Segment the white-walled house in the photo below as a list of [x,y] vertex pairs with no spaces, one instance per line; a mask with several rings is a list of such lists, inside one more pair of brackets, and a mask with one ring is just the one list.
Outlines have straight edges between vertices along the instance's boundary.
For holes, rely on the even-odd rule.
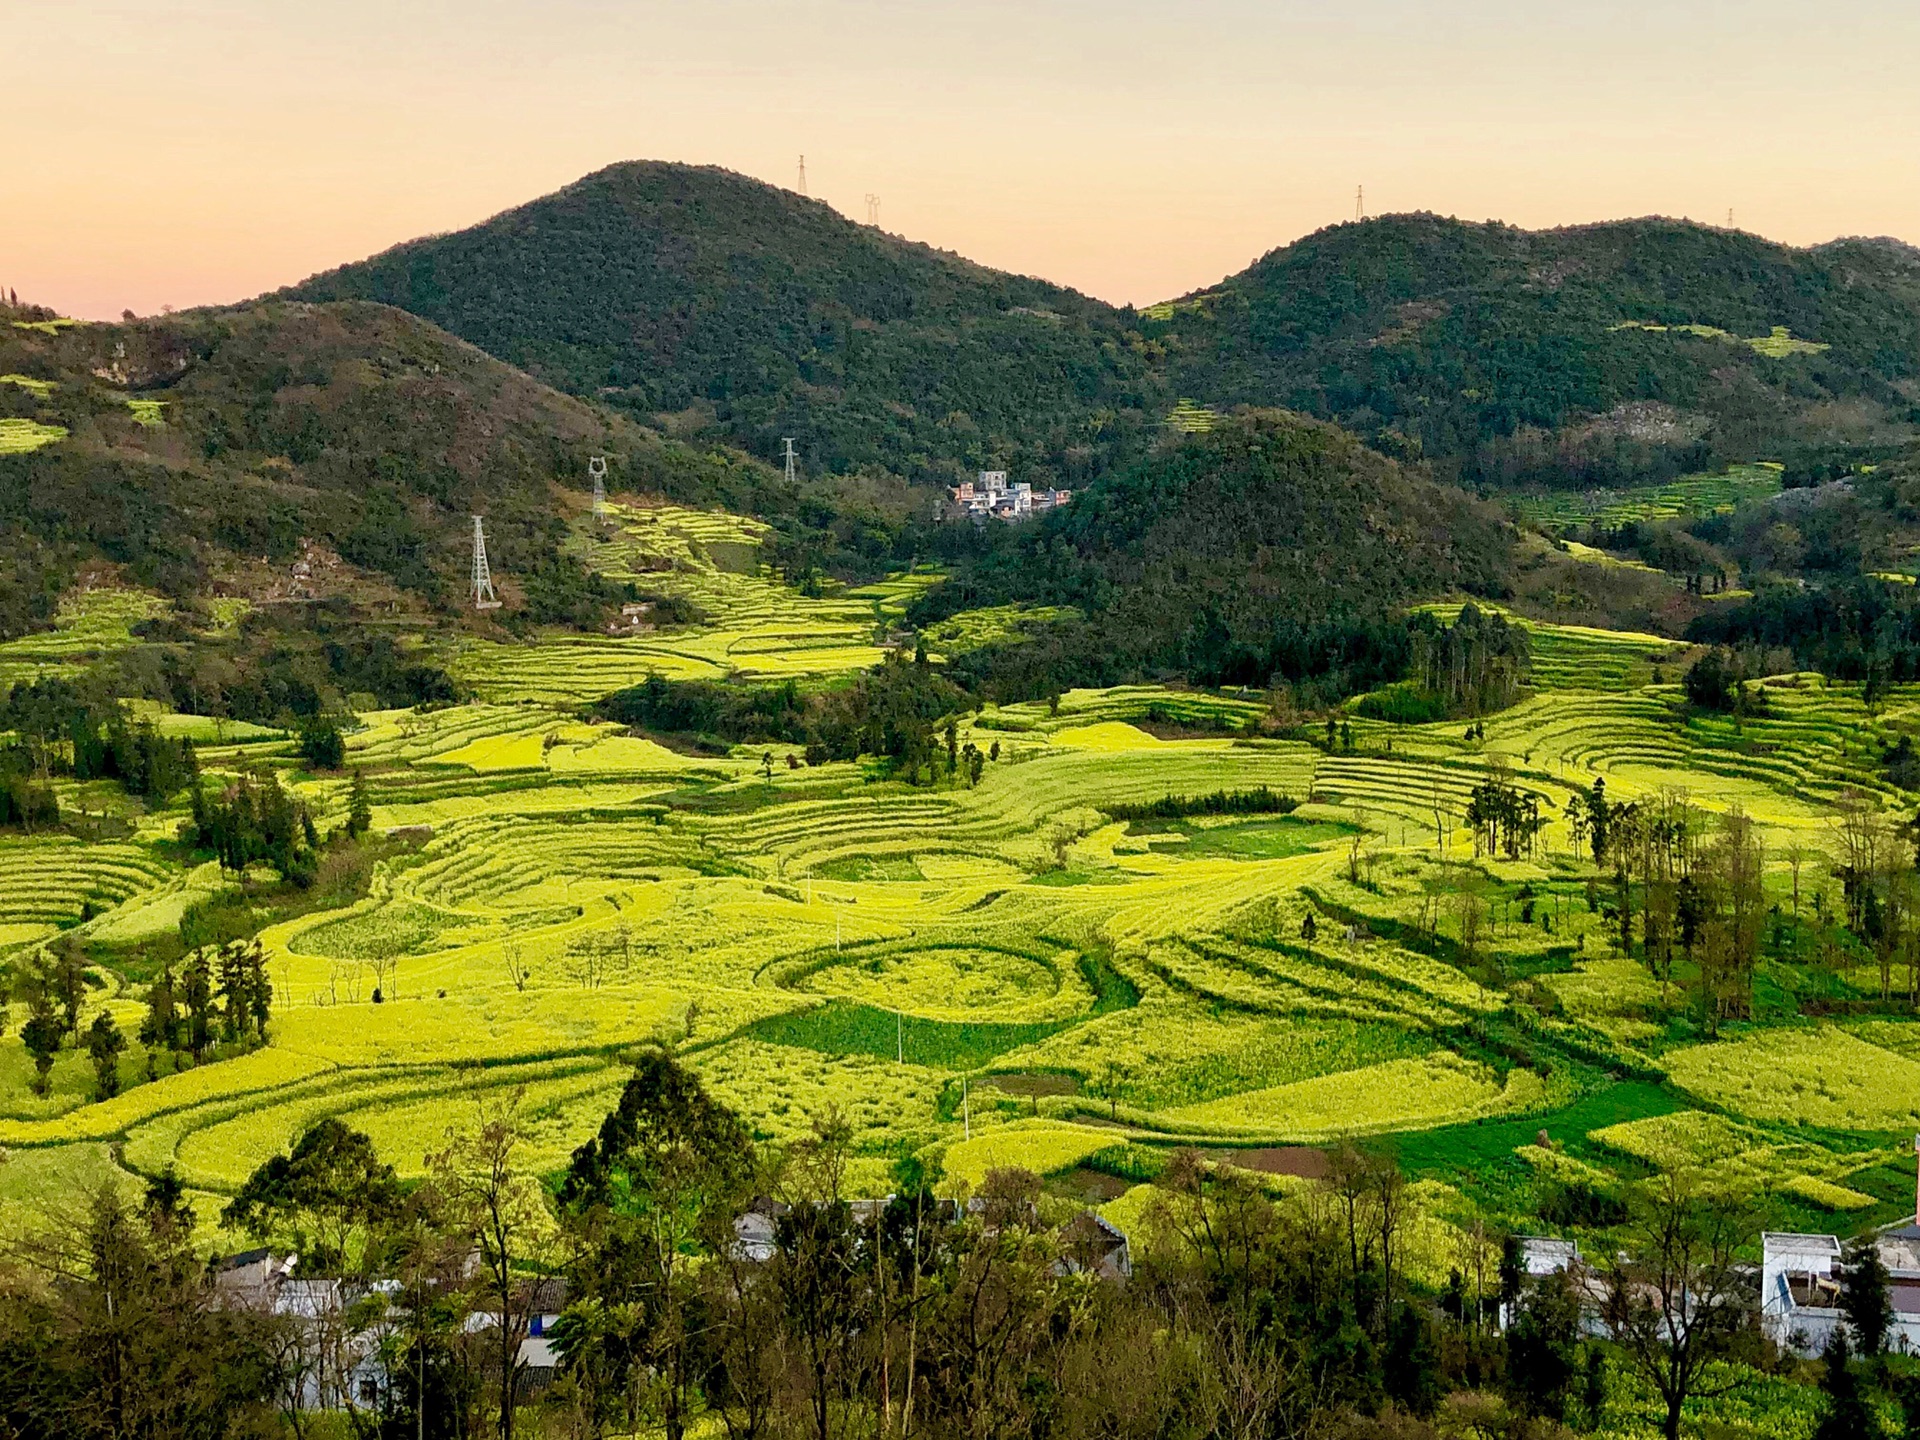
[[[1761,1309],[1763,1328],[1774,1341],[1802,1355],[1820,1354],[1843,1317],[1839,1305],[1844,1268],[1844,1246],[1837,1236],[1766,1231],[1762,1236]],[[1874,1241],[1889,1275],[1894,1322],[1888,1338],[1888,1348],[1900,1353],[1920,1353],[1920,1225],[1908,1221],[1879,1232]]]

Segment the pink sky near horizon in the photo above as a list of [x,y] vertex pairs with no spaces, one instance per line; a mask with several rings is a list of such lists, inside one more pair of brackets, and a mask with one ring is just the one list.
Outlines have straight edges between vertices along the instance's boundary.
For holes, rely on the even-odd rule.
[[1351,214],[1362,183],[1369,213],[1418,209],[1538,227],[1661,212],[1736,225],[1796,245],[1853,233],[1920,237],[1920,7],[1907,0],[1615,0],[1554,8],[1512,0],[1356,0],[1338,5],[1289,0],[983,0],[700,0],[386,0],[297,5],[271,0],[13,0],[0,19],[0,135],[7,139],[0,208],[0,286],[87,319],[242,299],[422,234],[459,229],[618,160],[647,158],[718,164],[788,186],[804,150],[812,192],[856,220],[877,192],[882,227],[1002,268],[1041,275],[1113,301],[1151,302],[1209,284],[1278,245]]

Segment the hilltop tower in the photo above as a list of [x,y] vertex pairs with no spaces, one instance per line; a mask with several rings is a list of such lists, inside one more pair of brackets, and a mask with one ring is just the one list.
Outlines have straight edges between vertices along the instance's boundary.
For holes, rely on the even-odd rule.
[[790,485],[797,483],[797,458],[792,437],[783,437],[785,472],[785,480]]
[[476,612],[500,608],[501,604],[493,587],[486,550],[482,516],[473,514],[473,545],[471,579],[471,591]]

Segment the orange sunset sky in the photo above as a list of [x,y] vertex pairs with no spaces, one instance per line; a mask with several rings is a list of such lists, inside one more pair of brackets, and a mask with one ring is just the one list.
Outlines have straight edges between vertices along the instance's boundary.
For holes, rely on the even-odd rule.
[[788,186],[804,150],[813,194],[858,219],[877,192],[883,228],[1119,301],[1149,302],[1205,285],[1304,232],[1352,215],[1359,183],[1371,212],[1418,209],[1539,226],[1657,212],[1713,220],[1799,244],[1862,232],[1920,240],[1920,4],[1912,0],[1616,0],[1612,3],[1356,0],[1349,3],[934,0],[516,0],[179,0],[169,3],[0,2],[0,285],[85,318],[240,299],[423,233],[460,228],[619,159],[656,158],[715,163]]

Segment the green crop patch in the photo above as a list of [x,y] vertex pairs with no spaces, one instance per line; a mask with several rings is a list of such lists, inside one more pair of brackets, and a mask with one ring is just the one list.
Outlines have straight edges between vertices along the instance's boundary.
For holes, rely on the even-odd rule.
[[947,1070],[973,1070],[1004,1054],[1043,1039],[1064,1027],[1059,1023],[979,1023],[932,1020],[866,1005],[841,1001],[755,1023],[742,1033],[767,1043],[819,1051],[830,1055],[865,1055]]
[[1358,828],[1347,823],[1282,817],[1262,820],[1238,820],[1231,823],[1204,825],[1190,821],[1134,822],[1129,833],[1145,835],[1151,851],[1194,858],[1279,859],[1306,853],[1354,834]]

